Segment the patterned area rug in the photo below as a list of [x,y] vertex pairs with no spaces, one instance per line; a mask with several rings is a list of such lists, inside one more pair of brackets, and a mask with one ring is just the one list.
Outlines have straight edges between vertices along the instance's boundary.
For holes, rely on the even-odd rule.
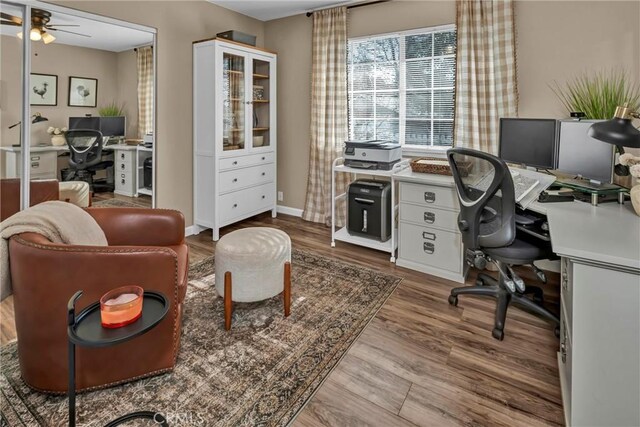
[[[223,324],[223,302],[215,293],[213,267],[213,257],[192,265],[185,305],[183,333],[178,361],[174,372],[109,389],[78,395],[78,426],[101,426],[110,420],[128,412],[153,409],[164,414],[172,426],[285,426],[295,417],[400,282],[400,278],[353,266],[314,254],[294,250],[292,262],[292,306],[290,318],[283,318],[282,300],[279,296],[263,302],[235,305],[231,332],[225,332]],[[65,397],[45,395],[31,390],[21,381],[18,364],[16,342],[1,348],[2,426],[62,426],[67,424],[67,401]]]
[[92,204],[93,207],[137,207],[135,208],[144,207],[149,207],[142,203],[138,204],[131,201],[124,200],[113,198],[114,199],[109,199],[97,201]]

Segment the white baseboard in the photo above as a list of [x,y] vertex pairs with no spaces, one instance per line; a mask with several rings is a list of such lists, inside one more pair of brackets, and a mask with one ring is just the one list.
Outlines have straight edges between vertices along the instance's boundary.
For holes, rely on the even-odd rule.
[[295,208],[279,205],[277,207],[277,212],[283,214],[289,215],[297,217],[301,217],[304,210]]
[[195,225],[190,225],[192,226],[187,226],[185,229],[185,237],[191,236],[197,234],[196,232],[197,230]]

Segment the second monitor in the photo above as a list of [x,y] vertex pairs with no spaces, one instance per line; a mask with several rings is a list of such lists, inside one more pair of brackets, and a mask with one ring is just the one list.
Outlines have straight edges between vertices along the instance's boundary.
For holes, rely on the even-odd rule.
[[556,168],[558,122],[554,119],[533,119],[511,118],[500,118],[500,137],[499,156],[507,162],[521,164],[539,168],[552,169]]

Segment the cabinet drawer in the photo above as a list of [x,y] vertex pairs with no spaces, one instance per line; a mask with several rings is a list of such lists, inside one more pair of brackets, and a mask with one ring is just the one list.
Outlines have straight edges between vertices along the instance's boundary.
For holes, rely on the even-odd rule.
[[572,323],[572,311],[573,277],[573,264],[570,259],[563,257],[561,260],[561,295],[562,307],[565,313],[566,318],[570,326]]
[[426,227],[419,226],[407,223],[401,222],[399,229],[399,256],[404,259],[415,262],[458,273],[462,272],[462,255],[461,251],[462,245],[461,238],[458,233]]
[[266,183],[273,182],[275,175],[275,164],[267,164],[236,170],[232,170],[220,173],[220,185],[219,190],[221,194],[237,190],[248,187]]
[[121,172],[132,172],[135,168],[133,164],[133,162],[126,162],[118,160],[117,160],[115,164],[115,171],[116,173]]
[[273,163],[275,159],[275,156],[273,152],[266,153],[245,156],[225,158],[220,159],[219,167],[221,171],[227,170],[263,164]]
[[51,176],[55,177],[57,172],[57,153],[53,152],[46,152],[42,153],[30,153],[30,172],[31,176]]
[[275,183],[267,184],[238,191],[222,195],[218,198],[219,204],[219,212],[220,222],[223,224],[230,221],[261,209],[267,209],[273,206],[275,198]]
[[453,188],[407,183],[402,182],[400,186],[400,201],[413,203],[425,206],[435,206],[450,209],[459,210],[459,205],[456,192]]
[[114,175],[114,181],[115,191],[126,194],[131,195],[135,194],[135,180],[132,173],[126,172],[116,171]]
[[430,206],[421,206],[405,203],[401,203],[399,208],[400,216],[400,221],[406,221],[429,226],[443,228],[457,233],[458,231],[457,221],[458,213],[453,211],[444,210]]
[[114,155],[114,161],[117,163],[122,162],[127,164],[131,164],[135,157],[134,152],[134,151],[119,150],[115,150]]

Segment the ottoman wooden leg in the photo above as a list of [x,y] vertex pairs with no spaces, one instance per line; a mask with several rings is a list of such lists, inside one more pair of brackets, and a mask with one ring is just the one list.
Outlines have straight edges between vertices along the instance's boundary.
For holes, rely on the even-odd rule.
[[284,314],[287,318],[290,314],[291,290],[291,266],[290,262],[286,262],[284,266],[284,288],[283,292],[284,306]]
[[224,279],[224,306],[225,326],[225,330],[229,331],[231,327],[232,309],[232,279],[231,272],[225,272]]

